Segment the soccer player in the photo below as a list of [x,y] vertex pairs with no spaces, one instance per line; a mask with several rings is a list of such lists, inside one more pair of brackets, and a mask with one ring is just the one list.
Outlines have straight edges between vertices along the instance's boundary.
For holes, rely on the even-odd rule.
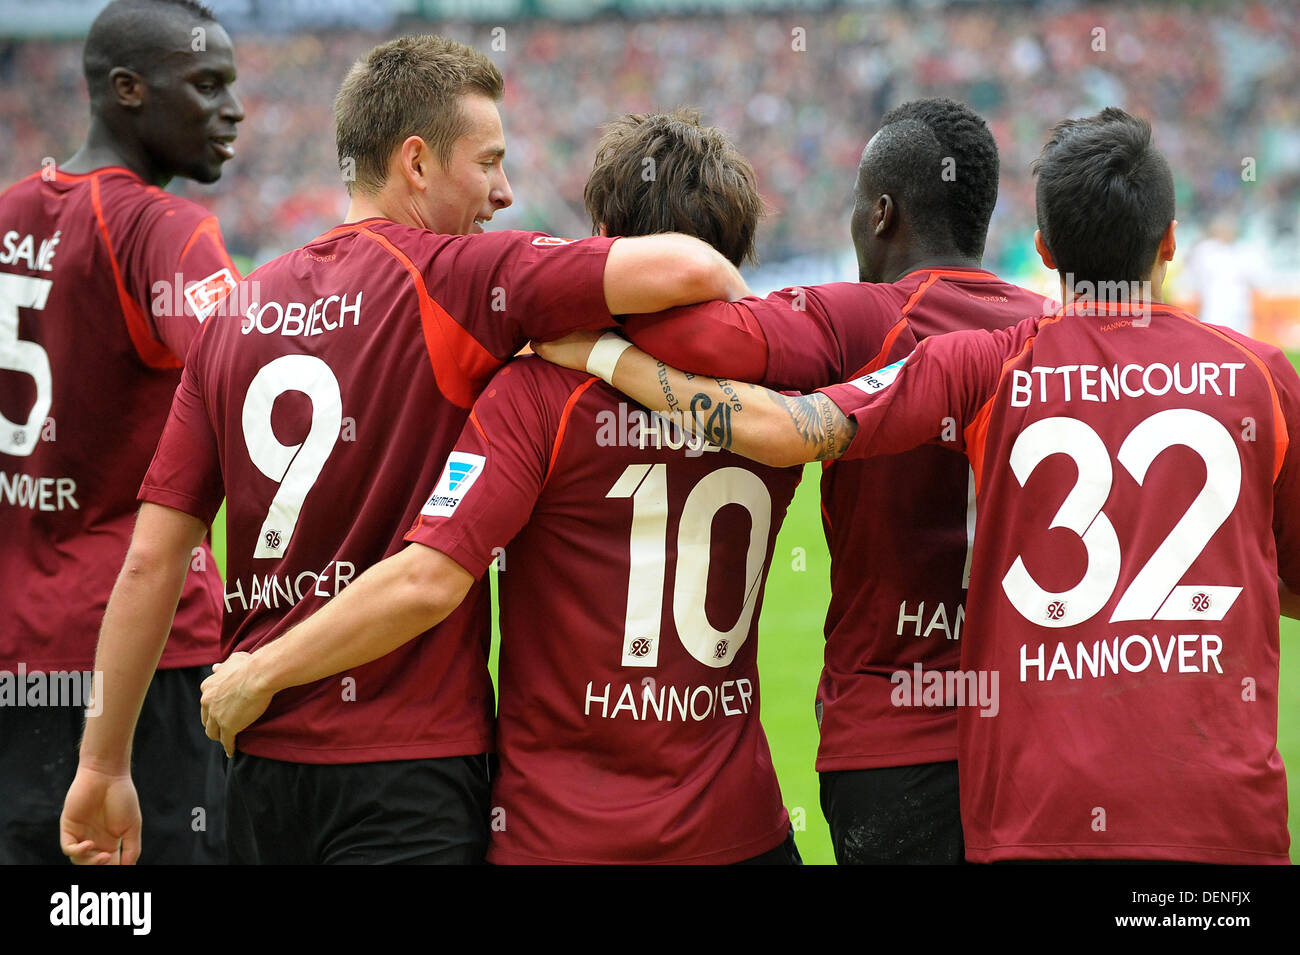
[[[575,242],[520,231],[468,236],[513,199],[502,165],[505,145],[497,104],[502,76],[486,57],[463,45],[427,35],[401,38],[377,47],[348,72],[336,101],[337,147],[352,199],[346,223],[249,275],[250,302],[238,317],[212,324],[196,343],[140,495],[143,503],[129,553],[104,620],[97,665],[105,672],[104,713],[88,725],[68,810],[101,821],[64,849],[81,861],[110,860],[135,829],[115,811],[115,788],[130,802],[124,750],[149,661],[162,645],[184,556],[209,525],[227,491],[228,561],[222,648],[231,652],[266,645],[399,546],[420,508],[415,496],[433,484],[478,395],[494,371],[529,339],[612,324],[613,316],[746,292],[736,267],[700,240],[673,234],[622,240],[595,237]],[[434,632],[361,669],[282,694],[260,722],[242,735],[228,775],[230,848],[234,862],[475,862],[486,845],[493,699],[486,663],[489,634],[485,588]]]
[[[99,13],[86,37],[83,64],[90,97],[91,127],[78,152],[60,166],[52,161],[0,195],[0,581],[7,620],[0,630],[0,812],[0,863],[67,863],[59,849],[59,814],[74,769],[86,698],[16,698],[14,685],[44,680],[89,691],[95,634],[131,535],[138,486],[160,435],[190,342],[238,279],[213,216],[200,206],[162,191],[173,176],[213,183],[230,157],[243,109],[233,91],[235,68],[229,38],[207,9],[188,0],[116,0]],[[207,542],[196,536],[176,584],[180,599],[166,652],[148,663],[148,689],[133,752],[141,799],[149,815],[150,849],[142,859],[150,863],[217,862],[224,860],[224,785],[221,752],[192,725],[200,683],[219,654],[221,581]]]
[[[1300,587],[1300,378],[1280,351],[1159,302],[1159,290],[1175,250],[1173,178],[1144,121],[1112,107],[1094,116],[1057,124],[1037,161],[1038,253],[1061,276],[1064,309],[1002,331],[961,333],[927,339],[904,362],[803,398],[732,385],[740,403],[719,443],[771,464],[892,453],[942,438],[950,422],[976,474],[979,512],[959,689],[969,700],[976,681],[995,679],[993,707],[962,706],[959,716],[961,798],[967,859],[1135,859],[1214,863],[1287,863],[1287,786],[1277,748],[1279,578],[1292,594]],[[602,363],[620,389],[656,408],[670,400],[691,407],[724,398],[716,384],[676,373],[635,349]],[[589,334],[540,350],[570,366],[584,366],[591,348]]]
[[[408,548],[366,574],[322,611],[275,643],[224,664],[204,688],[209,734],[229,741],[277,692],[378,654],[445,617],[500,556],[501,639],[498,743],[502,768],[493,789],[492,863],[797,863],[798,857],[759,717],[756,633],[766,567],[800,471],[762,467],[724,452],[704,438],[686,440],[678,419],[649,416],[593,377],[524,357],[500,370],[484,392],[410,534]],[[751,168],[716,129],[700,126],[695,112],[676,112],[615,122],[603,139],[585,194],[594,225],[611,236],[679,228],[706,237],[737,264],[750,254],[760,206]],[[726,400],[711,409],[721,422],[733,409]],[[646,158],[653,160],[656,176],[642,178]]]
[[[956,758],[957,710],[942,700],[928,706],[896,706],[898,674],[945,673],[958,669],[969,571],[969,537],[974,525],[973,479],[967,462],[950,441],[882,459],[830,462],[822,474],[822,507],[831,560],[832,592],[825,627],[825,663],[817,693],[821,798],[838,864],[955,863],[963,859]],[[765,298],[687,307],[657,322],[628,321],[627,335],[645,351],[684,370],[758,382],[774,389],[808,390],[856,377],[906,355],[916,340],[956,330],[1004,328],[1044,311],[1044,299],[979,267],[998,189],[999,162],[996,144],[984,121],[966,105],[941,98],[910,101],[888,112],[864,150],[856,182],[851,226],[861,282],[785,289]]]

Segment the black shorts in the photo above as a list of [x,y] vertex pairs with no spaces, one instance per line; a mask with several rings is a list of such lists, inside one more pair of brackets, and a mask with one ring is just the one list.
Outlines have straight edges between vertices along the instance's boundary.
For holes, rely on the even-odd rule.
[[837,864],[955,864],[964,862],[964,845],[960,816],[957,764],[953,761],[905,766],[820,773],[821,805],[829,827]]
[[227,792],[230,861],[237,864],[481,864],[488,843],[490,771],[487,755],[344,764],[306,764],[269,759],[238,752],[231,762]]
[[803,865],[802,860],[795,843],[793,827],[791,828],[785,841],[773,849],[754,857],[734,864],[738,865]]
[[[225,758],[220,745],[206,737],[200,718],[200,684],[212,670],[206,666],[157,671],[144,700],[133,745],[132,774],[142,813],[142,864],[219,864],[225,862]],[[62,706],[0,706],[0,864],[69,864],[60,847],[59,823],[64,800],[75,775],[84,720],[82,705]]]

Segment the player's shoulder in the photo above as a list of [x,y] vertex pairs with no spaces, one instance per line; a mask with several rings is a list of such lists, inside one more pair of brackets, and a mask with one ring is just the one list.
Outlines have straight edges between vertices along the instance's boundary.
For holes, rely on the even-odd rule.
[[828,311],[839,308],[866,309],[882,307],[896,311],[903,296],[902,290],[891,283],[853,282],[836,282],[791,288],[783,291],[797,293],[801,291],[824,307]]
[[1058,303],[1046,296],[1008,281],[986,269],[970,267],[933,269],[910,273],[897,283],[908,299],[903,307],[918,338],[975,328],[994,329],[1013,327],[1025,319],[1054,313],[1059,307]]
[[1291,361],[1281,348],[1272,344],[1258,340],[1231,328],[1197,321],[1204,330],[1211,330],[1259,360],[1267,371],[1275,387],[1290,394],[1294,400],[1300,400],[1300,377]]
[[205,221],[213,218],[213,213],[201,204],[142,181],[138,176],[125,169],[110,168],[87,174],[98,182],[96,212],[117,252],[127,257],[147,248],[180,246],[174,250],[179,253],[185,242]]
[[157,186],[146,183],[133,173],[124,169],[110,168],[87,174],[97,179],[101,206],[106,219],[132,217],[153,222],[175,218],[196,223],[212,216],[211,211],[197,202],[169,192]]
[[917,349],[925,349],[934,354],[947,351],[978,352],[1007,359],[1017,355],[1030,353],[1038,337],[1060,320],[1058,315],[1030,314],[1014,322],[993,327],[967,327],[945,333],[921,337]]
[[1056,313],[1060,308],[1060,303],[1049,295],[1004,279],[998,278],[994,287],[998,294],[1005,298],[1013,316],[1017,316],[1017,322],[1022,318],[1042,318]]
[[534,355],[515,357],[498,369],[475,401],[471,412],[472,424],[494,439],[504,432],[513,436],[513,440],[547,445],[559,431],[563,421],[574,413],[576,402],[586,394],[593,394],[603,383],[596,377],[554,365]]
[[507,229],[466,235],[441,233],[381,218],[373,218],[356,224],[371,232],[380,235],[398,247],[427,256],[447,252],[463,255],[480,255],[497,257],[506,252],[530,249],[549,249],[588,243],[591,239],[570,239],[552,236],[545,233]]
[[28,197],[41,192],[45,181],[40,173],[33,173],[14,182],[0,192],[0,205],[6,205],[26,201]]
[[563,404],[579,389],[599,380],[587,372],[569,369],[548,362],[533,354],[516,357],[504,364],[490,379],[477,402],[483,403],[502,398],[512,402],[522,401],[527,402],[553,403],[557,401]]

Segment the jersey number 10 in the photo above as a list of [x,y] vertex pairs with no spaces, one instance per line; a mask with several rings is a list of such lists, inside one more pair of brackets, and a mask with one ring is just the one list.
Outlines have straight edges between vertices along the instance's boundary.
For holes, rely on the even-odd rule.
[[[673,620],[680,643],[694,659],[714,669],[728,666],[748,637],[764,572],[771,518],[771,497],[765,484],[756,474],[742,468],[728,467],[707,474],[691,489],[682,510],[677,533],[676,576],[672,593]],[[668,534],[668,491],[666,463],[628,465],[605,498],[633,498],[633,515],[630,540],[630,571],[622,666],[657,667],[661,632]],[[706,607],[713,518],[726,504],[739,504],[749,512],[751,523],[745,563],[745,598],[737,620],[727,631],[716,630],[707,617]]]

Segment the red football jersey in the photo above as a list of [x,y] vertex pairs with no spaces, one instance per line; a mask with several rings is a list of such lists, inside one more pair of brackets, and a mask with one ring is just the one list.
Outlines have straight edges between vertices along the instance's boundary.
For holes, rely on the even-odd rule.
[[[140,497],[210,520],[227,491],[228,557],[222,652],[253,651],[308,616],[369,566],[397,551],[420,506],[414,498],[436,479],[484,382],[527,341],[610,324],[602,287],[609,238],[566,241],[516,231],[467,236],[440,235],[379,218],[343,225],[250,274],[240,317],[213,320],[195,345]],[[479,753],[491,749],[492,689],[486,665],[490,629],[485,590],[478,588],[444,624],[366,667],[277,694],[266,714],[238,737],[239,749],[255,755],[307,763],[363,762]]]
[[922,441],[951,439],[972,461],[979,507],[960,681],[899,694],[899,706],[925,705],[930,694],[967,699],[958,716],[961,800],[968,859],[1043,858],[1147,858],[1222,863],[1287,862],[1287,786],[1277,746],[1279,574],[1294,590],[1300,580],[1300,448],[1289,438],[1300,426],[1300,379],[1280,351],[1158,303],[1143,310],[1079,306],[999,332],[958,333],[926,340],[906,361],[825,391],[860,427],[845,457],[900,451]]
[[[823,522],[831,558],[831,595],[825,626],[825,663],[817,693],[820,740],[816,768],[822,771],[902,765],[956,759],[957,714],[955,708],[905,709],[890,705],[894,674],[920,665],[926,672],[956,669],[964,619],[968,543],[974,526],[973,487],[966,459],[948,448],[924,447],[882,459],[828,462],[821,483]],[[698,320],[699,334],[687,335],[667,322],[631,327],[639,344],[670,364],[707,373],[726,371],[735,360],[751,365],[743,329],[750,326],[766,345],[761,383],[772,388],[806,391],[867,373],[906,355],[923,338],[956,330],[1005,328],[1056,305],[979,268],[915,270],[891,284],[847,283],[788,288],[761,299],[683,309]],[[724,352],[711,359],[703,358],[712,337]],[[726,309],[747,314],[740,322],[726,320]]]
[[[90,669],[105,607],[127,550],[137,510],[136,491],[158,441],[191,339],[239,278],[222,244],[216,220],[202,207],[148,185],[127,169],[111,167],[80,175],[51,171],[26,178],[0,195],[0,599],[9,618],[0,630],[0,668],[11,669],[21,660],[31,669]],[[221,581],[207,543],[195,554],[160,668],[205,665],[218,659]]]
[[[969,543],[975,526],[973,483],[967,460],[949,448],[929,446],[873,460],[833,461],[825,465],[821,484],[824,525],[831,556],[832,592],[827,614],[825,664],[818,687],[820,739],[816,768],[822,771],[903,765],[956,759],[956,708],[901,708],[891,704],[898,671],[944,671],[958,668],[968,580]],[[1007,328],[1056,304],[979,268],[913,271],[891,285],[870,286],[881,306],[903,316],[916,341],[955,330]],[[839,367],[811,352],[792,336],[782,340],[783,366],[804,371],[803,380],[832,372],[840,382],[881,366],[869,346],[832,324],[831,329],[843,350]]]
[[800,477],[800,469],[770,469],[730,454],[647,412],[593,377],[525,358],[502,369],[484,393],[408,539],[441,550],[478,577],[500,556],[499,774],[494,784],[494,823],[488,860],[497,863],[731,863],[766,852],[785,840],[789,826],[760,718],[756,636],[766,570],[779,527]]

